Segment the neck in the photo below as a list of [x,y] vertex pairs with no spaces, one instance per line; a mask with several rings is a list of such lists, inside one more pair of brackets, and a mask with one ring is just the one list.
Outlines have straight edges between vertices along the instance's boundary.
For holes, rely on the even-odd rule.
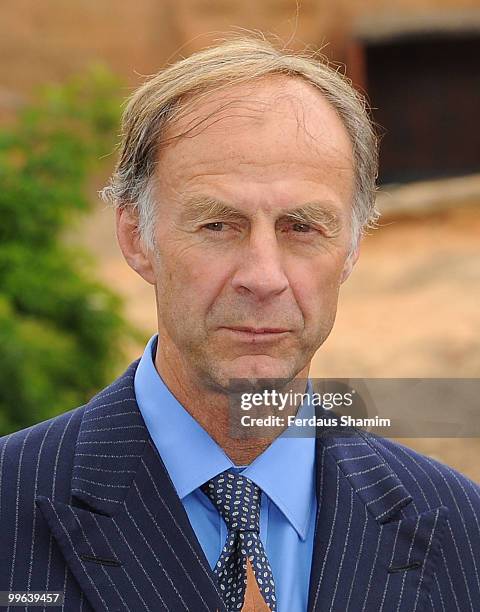
[[[252,437],[245,439],[241,439],[231,436],[230,419],[230,405],[228,393],[213,390],[202,385],[186,368],[184,363],[166,347],[166,343],[161,343],[160,349],[156,352],[155,363],[156,369],[171,392],[190,414],[209,434],[224,451],[236,465],[248,465],[269,446],[276,437],[282,433],[286,426],[275,429],[275,437],[270,434],[268,438]],[[302,393],[306,390],[297,385],[303,385],[303,380],[308,376],[309,364],[289,383],[288,389],[278,389],[279,393],[293,390]],[[288,416],[296,414],[299,405],[285,406],[281,413],[285,424],[288,420]]]

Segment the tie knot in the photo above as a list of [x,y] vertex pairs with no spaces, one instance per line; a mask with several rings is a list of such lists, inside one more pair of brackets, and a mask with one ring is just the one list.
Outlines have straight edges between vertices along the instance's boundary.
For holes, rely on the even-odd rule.
[[250,480],[242,475],[227,471],[221,473],[204,484],[201,489],[209,498],[219,511],[225,522],[229,531],[250,531],[259,532],[259,518],[260,488]]

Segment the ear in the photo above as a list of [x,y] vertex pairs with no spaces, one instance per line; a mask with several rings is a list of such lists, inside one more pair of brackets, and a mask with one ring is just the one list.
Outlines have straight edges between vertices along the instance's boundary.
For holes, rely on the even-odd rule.
[[145,280],[153,286],[156,282],[153,265],[153,254],[149,252],[142,242],[138,230],[138,216],[127,208],[120,208],[116,210],[116,229],[118,242],[121,250],[129,266]]
[[342,273],[341,279],[341,283],[345,282],[350,275],[357,260],[358,260],[360,249],[360,244],[358,243],[355,248],[351,251],[346,260],[344,266]]

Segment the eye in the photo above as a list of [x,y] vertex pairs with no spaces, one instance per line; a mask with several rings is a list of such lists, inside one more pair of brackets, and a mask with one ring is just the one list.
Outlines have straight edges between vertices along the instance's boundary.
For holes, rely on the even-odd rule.
[[311,226],[305,223],[301,223],[297,222],[292,224],[292,230],[296,232],[307,233],[313,229]]
[[283,224],[282,231],[288,234],[302,234],[306,235],[307,234],[312,235],[318,233],[318,231],[315,227],[308,223],[296,221],[288,221]]
[[295,243],[313,243],[320,239],[324,234],[321,228],[315,224],[293,219],[283,219],[279,225],[279,229],[281,233],[287,240],[291,240]]
[[220,232],[224,229],[225,223],[221,222],[211,222],[201,226],[205,229],[212,230],[210,231]]

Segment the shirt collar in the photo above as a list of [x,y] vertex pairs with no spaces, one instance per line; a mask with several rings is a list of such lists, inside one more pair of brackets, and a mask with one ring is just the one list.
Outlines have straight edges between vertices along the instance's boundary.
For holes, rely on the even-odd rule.
[[[180,403],[167,387],[155,368],[154,359],[157,343],[157,334],[148,343],[135,373],[134,384],[137,403],[150,435],[164,463],[179,497],[183,499],[207,481],[223,471],[236,467],[224,451]],[[306,538],[310,514],[315,497],[314,467],[315,455],[315,436],[297,437],[290,435],[296,426],[291,426],[248,466],[241,472],[259,486],[290,522],[302,540]],[[299,416],[313,416],[312,405],[304,402],[299,410]],[[309,381],[306,392],[311,393],[311,386]]]

